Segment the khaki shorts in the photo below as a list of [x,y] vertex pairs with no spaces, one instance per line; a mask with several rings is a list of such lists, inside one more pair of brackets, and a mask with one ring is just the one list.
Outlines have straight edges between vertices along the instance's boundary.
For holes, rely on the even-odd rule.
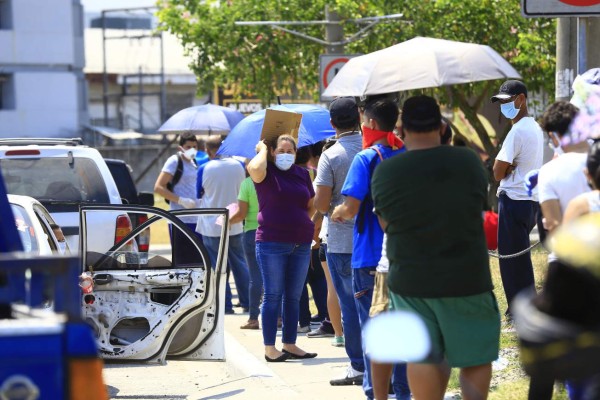
[[369,317],[373,317],[389,309],[389,290],[386,282],[388,274],[387,272],[381,272],[377,271],[375,277],[375,283],[374,285],[372,303],[369,312]]

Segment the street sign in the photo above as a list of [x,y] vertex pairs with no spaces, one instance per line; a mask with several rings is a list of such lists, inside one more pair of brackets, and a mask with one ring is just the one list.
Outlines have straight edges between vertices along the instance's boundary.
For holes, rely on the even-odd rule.
[[526,17],[548,17],[552,18],[561,17],[575,17],[600,16],[600,0],[521,0],[522,8],[522,14]]
[[334,99],[330,97],[325,97],[322,95],[324,91],[335,76],[344,65],[348,62],[350,58],[356,57],[358,55],[344,55],[340,54],[336,55],[329,54],[327,55],[320,55],[320,72],[319,76],[320,92],[320,97],[321,101],[330,101]]

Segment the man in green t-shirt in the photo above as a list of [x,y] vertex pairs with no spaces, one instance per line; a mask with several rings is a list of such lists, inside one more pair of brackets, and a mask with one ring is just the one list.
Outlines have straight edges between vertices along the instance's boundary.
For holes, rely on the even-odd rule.
[[412,311],[419,315],[427,326],[432,345],[430,355],[420,363],[408,363],[409,385],[415,398],[443,398],[452,366],[460,368],[461,388],[465,399],[486,399],[491,378],[491,363],[498,357],[500,317],[494,296],[482,219],[487,191],[487,177],[481,162],[475,153],[468,149],[441,145],[440,138],[444,128],[439,107],[433,98],[426,96],[415,96],[404,102],[401,119],[407,152],[383,161],[374,173],[372,188],[375,210],[387,235],[387,253],[390,263],[388,281],[392,309]]

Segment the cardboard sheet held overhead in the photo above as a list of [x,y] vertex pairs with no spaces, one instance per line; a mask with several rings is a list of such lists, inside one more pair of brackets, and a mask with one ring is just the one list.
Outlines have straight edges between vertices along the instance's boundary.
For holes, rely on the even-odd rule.
[[298,143],[298,137],[299,129],[302,117],[302,114],[298,113],[278,110],[271,109],[267,109],[266,112],[261,133],[261,140],[266,139],[271,140],[281,135],[286,134],[293,136]]

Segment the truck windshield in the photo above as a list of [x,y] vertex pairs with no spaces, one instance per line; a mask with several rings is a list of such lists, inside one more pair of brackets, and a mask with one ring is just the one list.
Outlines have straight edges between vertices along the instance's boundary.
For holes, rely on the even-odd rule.
[[12,158],[0,159],[0,167],[8,193],[34,197],[42,203],[61,202],[82,202],[109,203],[109,196],[100,172],[92,160],[85,158],[74,158],[70,165],[68,158],[56,157],[47,158]]

